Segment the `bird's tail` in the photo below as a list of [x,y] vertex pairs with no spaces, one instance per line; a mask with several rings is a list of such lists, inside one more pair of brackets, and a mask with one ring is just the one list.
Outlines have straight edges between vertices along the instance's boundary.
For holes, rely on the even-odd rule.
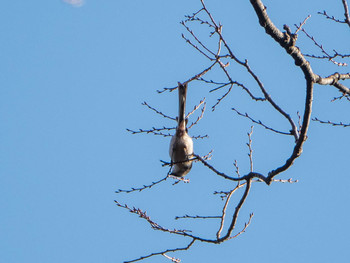
[[185,113],[187,90],[187,83],[184,84],[178,83],[179,101],[179,110],[178,123],[179,129],[180,127],[184,129],[185,129],[186,126]]

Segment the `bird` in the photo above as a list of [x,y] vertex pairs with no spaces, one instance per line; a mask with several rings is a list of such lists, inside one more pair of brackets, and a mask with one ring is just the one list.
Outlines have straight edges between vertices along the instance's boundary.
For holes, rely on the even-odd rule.
[[188,131],[186,126],[188,121],[185,116],[185,112],[187,91],[187,83],[181,84],[179,81],[178,85],[179,103],[179,114],[177,119],[178,123],[176,129],[176,131],[171,140],[169,149],[169,153],[171,160],[172,169],[170,175],[177,177],[183,177],[191,171],[192,165],[192,160],[190,160],[193,156],[193,142],[192,138],[188,135]]

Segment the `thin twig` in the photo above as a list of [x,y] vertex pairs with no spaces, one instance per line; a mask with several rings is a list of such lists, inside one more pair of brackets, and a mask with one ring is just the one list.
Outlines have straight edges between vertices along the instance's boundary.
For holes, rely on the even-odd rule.
[[234,161],[235,171],[238,177],[240,177],[239,167],[237,161],[237,160]]
[[196,121],[192,122],[188,127],[189,130],[191,128],[198,123],[203,117],[205,111],[206,105],[206,103],[204,103],[202,109],[201,108],[201,112],[200,116],[197,117]]
[[294,180],[291,178],[290,178],[286,180],[280,179],[274,179],[271,181],[275,182],[288,183],[298,183],[299,181],[298,180]]
[[302,27],[303,26],[305,25],[307,20],[311,17],[311,15],[307,15],[309,16],[305,18],[303,22],[298,25],[300,26],[294,25],[298,28],[297,29],[294,34],[297,34]]
[[126,193],[137,192],[135,191],[140,192],[146,189],[149,189],[158,184],[162,182],[167,180],[168,178],[168,176],[165,177],[148,185],[143,185],[142,187],[136,188],[132,188],[127,190],[119,189],[116,191],[114,192],[117,193]]
[[239,232],[235,235],[229,238],[230,239],[236,238],[237,237],[243,233],[244,233],[247,228],[250,224],[251,223],[251,219],[252,219],[254,215],[255,214],[251,213],[249,219],[247,223],[245,223],[244,228]]
[[144,133],[149,134],[151,133],[155,135],[160,135],[164,137],[166,137],[173,136],[169,133],[166,134],[161,131],[168,131],[177,129],[174,127],[170,127],[172,128],[166,127],[158,128],[152,127],[152,129],[147,130],[141,129],[137,130],[137,131],[129,129],[126,129],[127,131],[132,133],[133,134],[137,134]]
[[177,216],[176,215],[175,220],[182,219],[219,219],[222,217],[220,216],[199,216],[197,215],[193,216],[187,215],[183,215],[185,216]]
[[174,252],[178,251],[187,250],[193,245],[196,240],[196,239],[193,238],[191,242],[185,247],[180,248],[168,249],[160,252],[152,253],[148,255],[140,257],[140,258],[128,261],[123,262],[125,263],[130,263],[138,261],[155,256],[160,255],[164,255],[165,253]]
[[165,228],[161,226],[150,218],[147,214],[146,211],[142,211],[141,209],[133,207],[133,208],[130,207],[126,204],[123,205],[116,200],[114,200],[117,206],[123,208],[127,210],[131,213],[139,215],[139,217],[147,221],[154,230],[158,230],[169,233],[183,235],[187,233],[188,232],[192,232],[189,230],[185,230],[171,229]]
[[[191,29],[187,26],[186,25],[184,21],[181,22],[181,23],[192,36],[205,50],[215,57],[215,53],[213,52],[204,45],[197,37]],[[215,58],[210,58],[210,57],[206,55],[210,60],[215,60]],[[184,35],[181,36],[185,39]]]
[[193,110],[186,115],[186,119],[190,117],[189,116],[193,114],[202,104],[205,104],[205,98],[203,98],[199,103],[198,105],[194,106]]
[[251,130],[248,134],[249,141],[248,141],[247,145],[249,149],[249,153],[248,153],[250,165],[250,171],[253,172],[253,157],[252,142],[253,126],[251,126]]
[[349,127],[350,127],[350,123],[347,124],[342,122],[337,123],[327,120],[329,121],[324,121],[319,119],[315,117],[316,118],[311,119],[314,121],[316,121],[323,124],[329,124],[333,126]]
[[199,48],[198,46],[191,42],[191,40],[190,40],[183,35],[185,34],[182,34],[182,37],[186,42],[187,43],[189,44],[194,48],[200,53],[210,60],[213,60],[213,58],[212,58]]
[[333,16],[328,15],[328,13],[324,10],[323,12],[319,12],[317,13],[326,17],[326,18],[335,22],[340,23],[345,23],[345,21],[337,19]]
[[225,97],[231,92],[233,85],[234,84],[230,84],[230,86],[226,93],[223,94],[222,97],[221,96],[218,100],[217,98],[217,102],[212,106],[212,110],[213,112],[216,108]]
[[256,120],[249,116],[248,113],[243,114],[243,113],[240,112],[234,108],[231,109],[236,112],[239,115],[243,117],[245,117],[252,121],[252,122],[257,124],[260,125],[266,129],[274,132],[277,133],[285,135],[292,135],[290,131],[289,133],[285,132],[279,131],[268,126],[264,124],[259,120]]
[[170,120],[175,120],[176,122],[176,118],[171,117],[167,115],[166,115],[163,113],[152,107],[145,101],[141,104],[145,106],[146,106],[153,111],[162,116],[165,118],[172,119]]
[[173,262],[178,263],[182,262],[180,261],[182,260],[172,257],[169,256],[164,253],[162,255],[168,259],[169,259]]
[[[347,66],[347,63],[343,63],[335,61],[334,58],[337,56],[335,55],[331,55],[324,49],[323,45],[318,43],[315,38],[308,33],[306,31],[303,27],[301,30],[308,38],[312,40],[315,46],[316,46],[320,49],[323,54],[325,54],[326,58],[333,63],[338,66]],[[304,55],[306,56],[316,58],[321,58],[323,57],[318,57],[311,55]]]

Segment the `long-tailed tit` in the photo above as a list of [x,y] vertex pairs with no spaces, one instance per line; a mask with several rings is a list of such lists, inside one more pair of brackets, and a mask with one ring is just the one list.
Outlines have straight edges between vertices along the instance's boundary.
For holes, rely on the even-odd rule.
[[186,126],[187,122],[185,115],[185,111],[187,88],[187,83],[183,84],[179,83],[178,85],[179,99],[179,109],[178,124],[176,130],[176,132],[173,136],[170,143],[169,154],[173,165],[172,170],[170,174],[177,177],[182,177],[186,175],[190,171],[192,167],[192,160],[191,160],[193,153],[193,143],[192,138],[188,135]]

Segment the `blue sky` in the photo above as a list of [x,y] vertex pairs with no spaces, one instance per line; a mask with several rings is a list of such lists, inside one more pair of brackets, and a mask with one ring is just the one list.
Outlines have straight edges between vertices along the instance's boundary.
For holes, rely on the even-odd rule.
[[[177,113],[177,93],[157,94],[156,89],[175,86],[178,81],[184,81],[209,65],[207,60],[185,43],[180,34],[186,32],[179,22],[187,15],[200,9],[200,1],[99,1],[87,0],[78,8],[60,0],[39,1],[4,1],[0,7],[1,42],[0,81],[0,136],[1,140],[0,159],[0,262],[12,263],[65,262],[104,263],[121,262],[164,249],[185,246],[189,240],[154,231],[141,219],[116,206],[114,200],[144,209],[158,223],[167,227],[190,228],[197,234],[210,238],[216,233],[217,221],[175,221],[174,217],[186,214],[215,215],[220,213],[223,203],[212,191],[230,190],[232,186],[196,162],[189,176],[191,183],[173,185],[170,180],[141,193],[115,195],[114,190],[140,186],[165,177],[167,171],[158,160],[168,160],[168,146],[170,138],[148,135],[131,135],[126,129],[175,126],[171,121],[160,117],[140,104],[144,101],[174,118]],[[295,184],[274,183],[270,186],[255,183],[240,216],[237,231],[243,226],[252,211],[255,217],[244,235],[220,245],[197,243],[188,251],[169,255],[181,258],[183,262],[347,262],[349,256],[349,204],[349,129],[311,123],[303,154],[292,168],[277,178],[300,180]],[[248,1],[208,1],[207,5],[216,19],[224,25],[224,34],[238,58],[247,59],[272,96],[297,120],[296,112],[302,110],[305,89],[303,76],[285,53],[261,28]],[[237,159],[242,175],[249,171],[247,136],[252,123],[229,110],[233,107],[284,131],[289,127],[267,104],[252,103],[246,94],[236,87],[214,112],[209,109],[224,92],[209,93],[209,88],[197,83],[189,86],[188,110],[206,96],[207,108],[204,118],[190,132],[191,136],[209,134],[209,139],[194,141],[195,152],[203,155],[214,148],[212,164],[230,174],[234,173],[233,161]],[[338,52],[349,53],[350,34],[348,27],[328,21],[316,12],[324,10],[340,18],[344,12],[340,1],[294,1],[264,1],[272,20],[280,28],[287,23],[291,28],[312,14],[305,28],[331,52],[334,47]],[[274,135],[254,125],[253,142],[255,171],[264,173],[282,164],[292,151],[291,138]],[[326,120],[349,122],[349,103],[345,101],[330,102],[338,93],[333,87],[316,85],[313,116]],[[349,68],[340,68],[329,63],[311,60],[314,71],[323,77],[338,71],[349,72]],[[305,53],[320,52],[301,33],[297,44]],[[253,86],[253,82],[239,67],[232,65],[233,75],[240,81]],[[163,256],[144,262],[170,262]],[[198,32],[204,36],[208,33],[197,27]]]

